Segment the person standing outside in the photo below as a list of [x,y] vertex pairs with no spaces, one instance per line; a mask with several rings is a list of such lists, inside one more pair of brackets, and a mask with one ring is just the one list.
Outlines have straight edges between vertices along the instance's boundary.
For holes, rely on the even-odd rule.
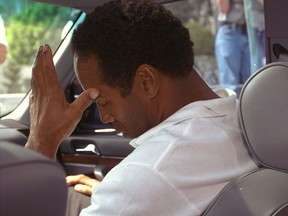
[[242,85],[247,79],[251,75],[249,41],[246,26],[244,4],[243,0],[215,0],[216,9],[218,13],[217,21],[218,23],[218,27],[215,40],[215,52],[218,66],[219,74],[219,84],[224,87],[232,90],[239,94]]
[[7,46],[6,31],[5,27],[4,22],[1,15],[0,16],[0,64],[4,63],[5,59],[6,61],[7,53]]

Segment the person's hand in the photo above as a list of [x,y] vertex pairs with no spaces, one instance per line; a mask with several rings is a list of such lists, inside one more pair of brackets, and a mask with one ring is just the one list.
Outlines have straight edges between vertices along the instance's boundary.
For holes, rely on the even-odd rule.
[[75,185],[74,187],[75,191],[76,191],[83,194],[91,196],[94,189],[100,182],[97,180],[89,177],[82,174],[78,175],[74,175],[68,176],[66,178],[66,182],[68,186],[72,186]]
[[49,45],[39,47],[33,66],[31,83],[32,93],[30,97],[30,133],[26,147],[37,151],[51,158],[55,158],[56,152],[61,142],[72,133],[77,124],[80,120],[85,109],[95,100],[99,93],[97,89],[89,89],[83,92],[73,103],[69,104],[66,100],[64,93],[58,80],[53,61],[52,52]]

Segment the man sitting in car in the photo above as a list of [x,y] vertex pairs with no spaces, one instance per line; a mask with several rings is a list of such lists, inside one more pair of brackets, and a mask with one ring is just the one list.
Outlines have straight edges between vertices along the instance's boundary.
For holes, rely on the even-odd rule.
[[71,104],[67,102],[58,80],[53,63],[51,50],[48,45],[41,46],[38,50],[32,73],[31,87],[33,93],[30,100],[31,130],[26,147],[37,151],[51,158],[55,158],[56,152],[61,142],[72,133],[84,110],[96,99],[102,122],[111,124],[126,137],[134,138],[130,143],[136,149],[118,165],[110,171],[101,183],[94,187],[91,199],[91,205],[81,211],[81,215],[146,215],[200,215],[215,197],[228,182],[257,168],[256,164],[250,158],[243,142],[238,122],[238,102],[235,94],[229,95],[224,90],[212,91],[193,67],[194,63],[193,44],[190,39],[188,30],[182,26],[181,22],[160,5],[148,1],[121,0],[108,3],[87,15],[83,23],[78,26],[71,41],[73,50],[76,75],[85,91]]

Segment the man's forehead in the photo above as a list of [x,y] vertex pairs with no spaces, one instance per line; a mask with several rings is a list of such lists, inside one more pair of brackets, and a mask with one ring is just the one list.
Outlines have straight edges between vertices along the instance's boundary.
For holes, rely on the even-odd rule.
[[97,57],[95,55],[91,54],[80,53],[74,52],[74,61],[81,63],[89,63],[93,62],[98,65]]

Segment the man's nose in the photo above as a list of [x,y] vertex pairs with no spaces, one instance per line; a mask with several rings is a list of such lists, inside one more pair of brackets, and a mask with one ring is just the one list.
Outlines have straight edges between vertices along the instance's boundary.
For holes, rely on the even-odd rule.
[[98,107],[99,111],[100,119],[102,123],[111,123],[115,121],[114,117],[113,117],[107,109],[103,108],[101,108],[101,106]]

